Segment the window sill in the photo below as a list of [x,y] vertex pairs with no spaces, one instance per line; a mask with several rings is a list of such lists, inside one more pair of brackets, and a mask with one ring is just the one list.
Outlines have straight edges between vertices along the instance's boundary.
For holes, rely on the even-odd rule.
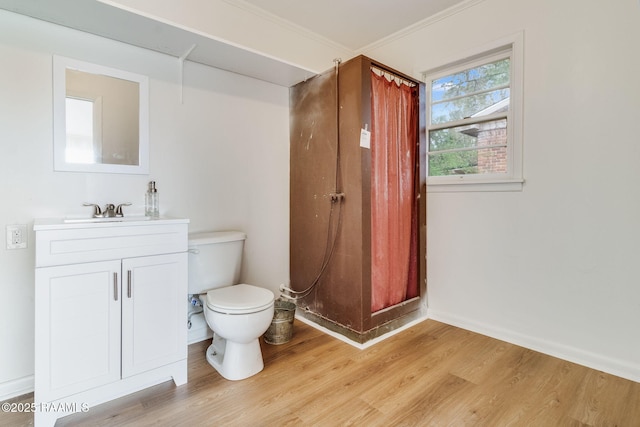
[[462,182],[446,181],[448,182],[431,182],[427,181],[427,193],[456,192],[513,192],[522,191],[524,182],[524,179],[513,179],[511,180],[470,180]]

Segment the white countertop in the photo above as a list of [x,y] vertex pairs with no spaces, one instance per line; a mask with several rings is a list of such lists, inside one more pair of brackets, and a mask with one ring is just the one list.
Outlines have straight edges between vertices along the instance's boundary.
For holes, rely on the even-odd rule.
[[147,226],[158,225],[177,224],[184,223],[188,224],[190,220],[186,218],[178,218],[166,217],[152,218],[141,216],[128,216],[123,217],[103,218],[78,217],[46,218],[35,219],[33,231],[67,229],[90,228],[111,227],[138,226]]

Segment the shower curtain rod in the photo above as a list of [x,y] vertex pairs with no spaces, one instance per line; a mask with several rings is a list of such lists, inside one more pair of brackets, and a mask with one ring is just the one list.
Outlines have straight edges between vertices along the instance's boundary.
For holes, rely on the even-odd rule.
[[372,71],[376,72],[376,73],[396,82],[404,84],[410,87],[416,86],[417,84],[398,75],[388,70],[379,67],[372,64],[370,67]]

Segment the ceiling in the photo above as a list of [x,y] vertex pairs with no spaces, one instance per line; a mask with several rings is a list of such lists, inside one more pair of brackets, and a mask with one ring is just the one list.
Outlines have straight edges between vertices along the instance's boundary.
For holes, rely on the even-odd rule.
[[353,51],[357,51],[362,48],[423,20],[431,17],[459,3],[463,3],[468,0],[313,0],[236,0],[231,3],[248,3],[269,13],[320,35]]

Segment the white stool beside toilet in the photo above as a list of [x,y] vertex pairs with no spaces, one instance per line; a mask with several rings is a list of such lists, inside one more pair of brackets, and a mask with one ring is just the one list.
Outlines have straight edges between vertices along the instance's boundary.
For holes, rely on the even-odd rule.
[[213,341],[207,350],[206,359],[225,378],[231,380],[239,380],[247,378],[260,372],[264,366],[259,339],[269,327],[273,318],[275,296],[270,290],[247,284],[237,284],[239,280],[245,234],[237,231],[226,231],[189,234],[189,294],[200,295],[206,321],[213,332]]

